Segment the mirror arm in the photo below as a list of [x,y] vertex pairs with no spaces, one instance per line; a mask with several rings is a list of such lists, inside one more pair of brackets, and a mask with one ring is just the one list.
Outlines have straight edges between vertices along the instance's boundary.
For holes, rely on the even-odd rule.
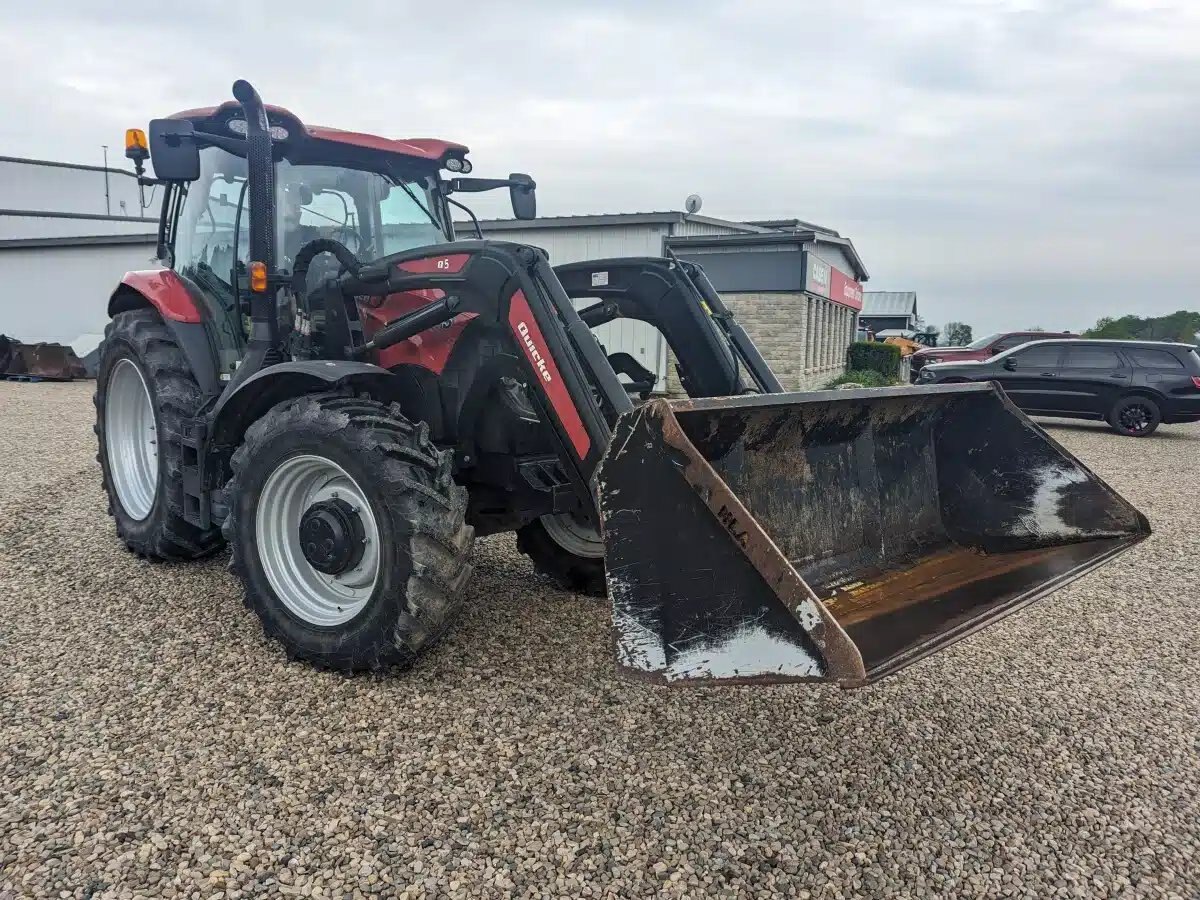
[[477,238],[482,240],[483,236],[479,222],[475,214],[470,208],[463,204],[446,196],[445,198],[446,202],[466,212],[470,218],[474,228]]
[[522,187],[533,187],[532,184],[511,179],[459,178],[454,178],[444,182],[446,194],[458,192],[483,192],[497,189],[517,186]]

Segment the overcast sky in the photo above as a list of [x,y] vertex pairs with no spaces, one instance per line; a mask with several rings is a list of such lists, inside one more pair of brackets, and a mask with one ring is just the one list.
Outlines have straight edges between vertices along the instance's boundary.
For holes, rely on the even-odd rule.
[[[124,129],[175,110],[224,100],[236,77],[249,78],[269,102],[287,106],[307,121],[394,136],[439,136],[469,144],[477,174],[532,173],[544,215],[679,209],[688,193],[702,194],[705,214],[730,218],[798,217],[828,225],[853,239],[871,275],[867,290],[917,290],[921,312],[932,325],[959,318],[982,332],[1031,326],[1078,329],[1105,315],[1161,313],[1200,305],[1200,3],[1195,0],[800,2],[793,0],[478,3],[252,2],[123,5],[49,1],[7,8],[0,46],[7,70],[0,92],[0,154],[99,163],[101,143],[119,149]],[[481,199],[479,212],[503,213]]]

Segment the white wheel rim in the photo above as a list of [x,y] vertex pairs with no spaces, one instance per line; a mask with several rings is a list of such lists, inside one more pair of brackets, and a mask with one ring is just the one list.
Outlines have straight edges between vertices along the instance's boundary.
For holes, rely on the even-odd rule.
[[542,516],[540,520],[547,533],[560,548],[580,557],[598,559],[604,557],[604,543],[600,535],[594,527],[568,513]]
[[154,410],[149,391],[140,369],[127,357],[118,361],[109,374],[105,397],[105,430],[106,452],[110,477],[120,503],[126,514],[138,522],[146,519],[152,511],[158,486],[158,436]]
[[[255,515],[257,551],[262,567],[275,594],[290,612],[305,623],[322,627],[333,627],[351,620],[364,609],[374,592],[380,569],[379,529],[367,496],[353,478],[332,460],[316,455],[300,455],[284,459],[269,476],[261,491]],[[306,559],[301,545],[300,524],[305,511],[317,503],[339,499],[354,507],[362,525],[365,544],[362,556],[355,568],[336,576],[320,572]]]

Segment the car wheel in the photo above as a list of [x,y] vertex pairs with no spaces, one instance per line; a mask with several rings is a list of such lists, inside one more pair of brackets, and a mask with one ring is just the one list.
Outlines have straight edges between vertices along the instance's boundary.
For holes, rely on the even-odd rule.
[[1128,396],[1117,401],[1109,415],[1109,424],[1118,432],[1126,436],[1143,437],[1152,434],[1161,422],[1161,413],[1159,407],[1152,399],[1142,396]]

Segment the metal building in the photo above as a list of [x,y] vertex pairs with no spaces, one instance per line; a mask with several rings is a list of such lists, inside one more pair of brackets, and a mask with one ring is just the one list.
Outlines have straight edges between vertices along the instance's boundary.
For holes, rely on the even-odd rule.
[[862,311],[860,315],[860,325],[877,333],[883,331],[895,331],[912,332],[916,330],[917,322],[917,292],[877,291],[864,292]]
[[[105,303],[109,292],[127,270],[150,267],[155,247],[158,211],[154,190],[141,188],[132,173],[116,169],[0,156],[0,331],[27,341],[75,341],[81,334],[102,332],[106,320]],[[59,285],[63,288],[47,290],[47,285]]]

